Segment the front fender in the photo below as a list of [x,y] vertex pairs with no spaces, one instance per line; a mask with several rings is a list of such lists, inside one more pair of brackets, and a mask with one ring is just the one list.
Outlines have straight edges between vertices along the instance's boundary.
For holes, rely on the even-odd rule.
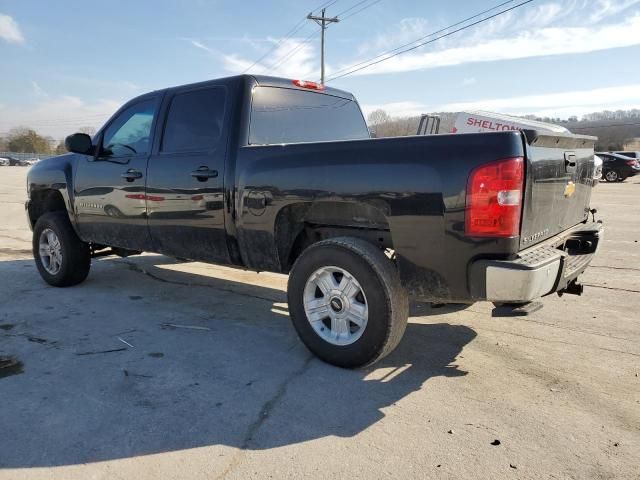
[[34,212],[41,207],[34,205],[42,200],[53,191],[59,192],[63,199],[70,220],[75,230],[75,217],[73,185],[73,177],[74,167],[77,161],[77,155],[71,153],[40,161],[29,170],[27,177],[27,188],[28,200],[26,205],[31,229],[35,223]]

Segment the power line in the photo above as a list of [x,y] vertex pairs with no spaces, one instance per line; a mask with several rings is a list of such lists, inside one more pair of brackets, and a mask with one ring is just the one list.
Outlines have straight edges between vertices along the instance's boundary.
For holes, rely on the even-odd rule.
[[291,57],[312,40],[312,38],[316,36],[320,33],[320,28],[319,30],[314,31],[308,36],[299,43],[296,47],[291,50],[275,64],[269,67],[269,72],[272,72],[288,59]]
[[514,2],[516,0],[508,0],[493,7],[485,10],[449,26],[419,38],[415,40],[399,46],[393,49],[389,50],[369,59],[338,70],[334,72],[334,76],[339,74],[342,72],[367,63],[374,60],[384,57],[391,53],[398,51],[415,43],[438,34],[445,32],[445,31],[458,26],[506,5]]
[[[302,48],[311,41],[311,39],[321,33],[322,33],[322,28],[313,32],[305,38],[296,46],[287,52],[275,63],[268,68],[268,72],[274,72],[277,68],[294,55]],[[282,45],[285,41],[293,35],[291,32],[288,36],[282,39],[267,52],[242,73],[246,72],[251,68],[263,60],[277,48]],[[335,18],[354,9],[355,8],[372,0],[361,0],[334,17]],[[340,0],[333,0],[316,7],[312,12],[319,9],[325,9],[336,4]],[[362,8],[350,14],[346,18],[353,16],[381,1],[382,0],[374,0],[371,4],[366,5]],[[309,19],[306,17],[297,24],[298,28],[293,32],[295,33],[303,28],[299,26],[303,21]],[[325,25],[325,29],[329,27],[331,25]]]
[[358,6],[371,0],[361,0],[345,10],[344,10],[336,15],[338,17],[352,10]]
[[[279,39],[270,49],[259,58],[252,63],[249,67],[242,71],[242,74],[246,73],[252,68],[258,64],[279,47],[287,40],[289,39],[304,27],[306,24],[307,17],[305,16],[291,29],[286,33],[284,37]],[[314,9],[317,10],[322,8],[326,8],[338,2],[340,0],[332,0],[325,2]]]
[[[381,54],[385,57],[375,61],[369,61],[361,62],[359,68],[353,68],[358,65],[353,65],[340,71],[349,70],[345,73],[330,77],[327,81],[332,81],[349,75],[400,55],[434,42],[492,19],[521,7],[527,4],[531,3],[536,0],[526,0],[514,6],[496,13],[487,17],[460,28],[436,37],[428,41],[423,42],[392,54]],[[449,27],[443,30],[447,30],[453,27]],[[464,23],[464,21],[458,23]],[[374,58],[379,58],[379,56]]]
[[[340,20],[344,20],[343,21],[348,19],[355,15],[356,15],[380,2],[382,0],[374,0],[373,2],[354,12],[353,12]],[[346,10],[337,15],[338,17],[351,10],[357,6],[370,0],[364,0],[357,3],[349,9]]]
[[293,35],[299,31],[305,24],[306,17],[304,18],[292,29],[282,38],[277,42],[264,54],[256,60],[248,67],[242,71],[242,75],[247,72],[256,65],[258,64],[270,54],[280,46],[288,39]]

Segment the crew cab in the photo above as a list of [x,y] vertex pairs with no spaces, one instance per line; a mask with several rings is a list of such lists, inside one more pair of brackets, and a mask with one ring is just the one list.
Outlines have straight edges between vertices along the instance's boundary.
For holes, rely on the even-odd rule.
[[128,255],[143,251],[255,270],[288,274],[289,317],[307,348],[325,361],[345,368],[369,365],[391,352],[401,340],[408,320],[409,299],[441,303],[495,302],[499,312],[526,313],[538,298],[554,293],[582,293],[576,278],[586,269],[599,246],[603,226],[590,208],[594,166],[594,137],[520,129],[493,133],[372,139],[354,95],[311,82],[259,76],[243,75],[151,92],[129,101],[92,137],[74,133],[66,139],[68,154],[41,161],[29,170],[27,213],[33,232],[33,251],[37,268],[47,283],[60,287],[78,284],[88,276],[92,257],[109,254]]

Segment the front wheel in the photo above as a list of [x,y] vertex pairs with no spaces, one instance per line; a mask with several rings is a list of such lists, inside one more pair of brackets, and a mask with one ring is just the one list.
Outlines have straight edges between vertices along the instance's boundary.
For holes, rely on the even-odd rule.
[[36,222],[33,232],[33,252],[36,265],[41,276],[49,284],[58,287],[65,287],[78,284],[85,280],[89,272],[91,260],[89,245],[80,240],[73,229],[66,212],[52,212],[43,214]]
[[408,317],[408,299],[395,266],[379,248],[365,241],[348,237],[340,237],[319,242],[306,249],[294,264],[288,281],[288,298],[290,315],[294,326],[303,343],[317,356],[328,363],[341,367],[354,368],[369,365],[389,354],[399,343],[404,333]]

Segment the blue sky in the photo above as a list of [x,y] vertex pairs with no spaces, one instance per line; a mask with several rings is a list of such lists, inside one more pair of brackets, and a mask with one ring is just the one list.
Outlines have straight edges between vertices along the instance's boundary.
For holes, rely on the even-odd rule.
[[[208,0],[121,0],[45,2],[34,0],[0,0],[0,133],[18,125],[30,125],[56,139],[84,125],[99,126],[122,102],[140,93],[159,88],[240,73],[266,52],[273,51],[249,71],[315,80],[319,75],[319,36],[312,36],[319,28],[309,20],[289,39],[282,38],[322,0],[273,0],[269,2]],[[640,108],[640,0],[536,0],[529,5],[351,76],[331,81],[331,85],[354,92],[366,112],[382,107],[394,115],[416,114],[421,112],[475,108],[511,113],[568,116],[606,109]],[[372,57],[501,3],[497,0],[436,1],[432,0],[369,0],[341,16],[345,19],[327,30],[327,75]],[[327,10],[330,15],[340,14],[362,0],[337,0]],[[368,5],[362,12],[346,17]]]

